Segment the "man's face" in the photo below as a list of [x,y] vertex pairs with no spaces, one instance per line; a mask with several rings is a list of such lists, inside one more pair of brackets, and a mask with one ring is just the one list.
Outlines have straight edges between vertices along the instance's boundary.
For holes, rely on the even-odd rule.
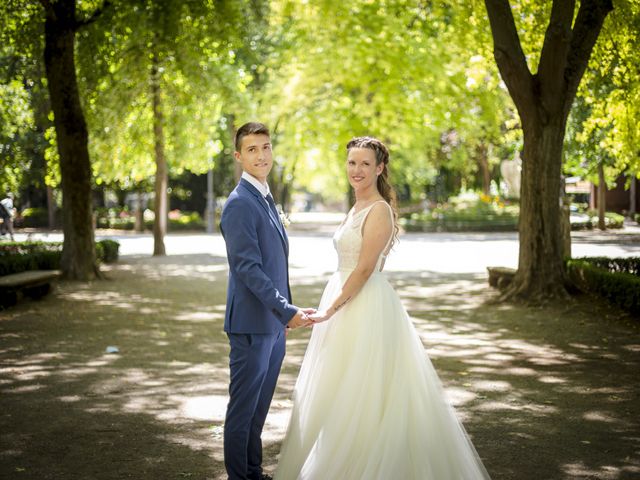
[[236,160],[240,162],[243,170],[265,184],[267,177],[271,170],[273,164],[270,137],[263,134],[250,134],[241,139],[241,151],[234,153]]

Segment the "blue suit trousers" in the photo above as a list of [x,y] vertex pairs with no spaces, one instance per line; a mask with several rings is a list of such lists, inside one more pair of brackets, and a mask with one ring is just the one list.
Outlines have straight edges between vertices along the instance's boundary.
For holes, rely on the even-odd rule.
[[283,330],[274,334],[240,334],[228,333],[231,348],[230,353],[230,383],[229,390],[230,398],[227,410],[224,429],[224,450],[225,466],[230,480],[256,480],[262,478],[262,451],[261,434],[273,395],[285,352],[285,334]]

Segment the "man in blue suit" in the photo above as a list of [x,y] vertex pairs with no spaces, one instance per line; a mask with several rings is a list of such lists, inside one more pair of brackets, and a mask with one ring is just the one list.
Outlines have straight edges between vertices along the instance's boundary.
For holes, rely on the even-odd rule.
[[265,124],[250,122],[237,129],[235,141],[235,158],[241,164],[243,172],[240,182],[229,196],[222,213],[221,229],[226,245],[229,268],[229,277],[224,328],[230,342],[230,396],[224,427],[224,448],[225,466],[230,480],[261,480],[272,478],[262,473],[262,453],[261,434],[273,395],[285,352],[285,329],[309,325],[313,322],[306,316],[314,309],[300,309],[292,304],[288,271],[288,239],[269,189],[267,178],[273,164],[270,134]]

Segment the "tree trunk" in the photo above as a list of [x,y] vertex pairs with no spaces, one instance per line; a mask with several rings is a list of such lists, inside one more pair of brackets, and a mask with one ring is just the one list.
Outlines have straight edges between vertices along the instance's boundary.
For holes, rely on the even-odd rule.
[[88,134],[84,116],[81,106],[76,76],[74,51],[75,35],[78,25],[75,16],[75,0],[60,0],[50,4],[46,1],[45,42],[44,57],[49,91],[54,118],[60,162],[62,192],[63,196],[63,227],[64,237],[61,264],[62,273],[65,278],[85,281],[95,278],[99,273],[96,262],[92,217],[91,190],[92,175],[88,147]]
[[[234,151],[235,151],[235,135],[237,131],[234,114],[227,114],[227,128],[231,144]],[[236,185],[240,180],[243,171],[240,163],[236,161],[234,157],[234,177]]]
[[630,200],[629,217],[633,220],[637,211],[636,199],[637,197],[637,181],[636,174],[632,172],[630,182]]
[[565,192],[566,185],[563,177],[561,182],[560,193],[561,200],[560,205],[560,222],[562,242],[562,255],[564,259],[570,258],[572,257],[571,248],[571,232],[570,209],[570,201]]
[[480,174],[482,182],[482,189],[484,194],[488,196],[490,195],[490,184],[491,178],[489,165],[488,160],[488,150],[486,144],[483,143],[477,146],[477,157]]
[[46,187],[47,199],[48,221],[49,229],[52,230],[57,227],[55,218],[55,214],[56,208],[53,189],[51,186],[47,185]]
[[559,197],[561,174],[562,145],[564,136],[564,119],[558,118],[553,122],[543,127],[536,125],[524,127],[524,145],[519,227],[519,261],[518,270],[511,285],[505,292],[505,298],[521,298],[537,302],[545,298],[562,296],[566,294],[564,288],[565,278],[563,264],[563,243],[560,220],[561,211]]
[[599,162],[598,167],[598,188],[597,192],[598,200],[597,198],[598,216],[598,228],[603,231],[606,230],[605,216],[606,206],[606,193],[607,187],[604,172],[603,164]]
[[166,251],[164,243],[164,236],[166,235],[168,214],[167,210],[168,204],[167,194],[168,184],[168,171],[164,146],[163,118],[159,67],[157,54],[154,53],[152,60],[151,83],[153,107],[153,115],[154,145],[156,165],[155,184],[155,215],[153,232],[154,234],[154,247],[153,256],[159,256],[166,255]]
[[134,214],[134,230],[140,233],[144,231],[144,210],[142,204],[142,194],[139,190],[136,194],[136,206]]
[[520,298],[537,303],[549,298],[566,296],[560,209],[560,187],[563,143],[567,118],[590,56],[607,14],[613,9],[612,0],[581,0],[576,16],[574,0],[554,0],[536,73],[532,74],[520,42],[509,0],[485,0],[494,44],[494,57],[501,75],[516,106],[522,123],[524,142],[519,234],[520,245],[518,270],[512,282],[502,295],[502,299]]

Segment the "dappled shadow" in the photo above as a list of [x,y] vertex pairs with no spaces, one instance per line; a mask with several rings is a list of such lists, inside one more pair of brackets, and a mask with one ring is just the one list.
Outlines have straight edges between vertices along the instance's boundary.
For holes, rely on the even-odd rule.
[[446,275],[425,272],[415,284],[405,274],[393,277],[431,358],[481,454],[494,478],[588,478],[611,479],[636,478],[640,473],[640,410],[637,399],[640,383],[637,373],[640,362],[640,340],[637,335],[638,325],[623,313],[586,296],[566,304],[551,305],[541,310],[511,305],[490,305],[485,302],[495,294],[488,289],[482,275]]
[[[38,302],[26,302],[0,314],[0,473],[12,479],[225,478],[222,462],[222,427],[227,399],[228,369],[228,342],[223,330],[227,271],[224,257],[200,254],[152,258],[131,256],[106,270],[110,281],[81,284],[63,282],[57,293]],[[387,273],[408,310],[451,399],[494,479],[628,479],[640,476],[640,407],[637,402],[640,343],[637,324],[622,318],[623,314],[586,297],[570,304],[535,309],[486,303],[493,295],[483,274],[447,274],[419,271]],[[287,355],[264,433],[266,470],[274,469],[291,406],[291,394],[310,333],[309,329],[291,332],[287,341]],[[328,276],[324,269],[310,269],[300,262],[291,268],[294,300],[303,305],[316,305]],[[107,346],[118,347],[119,354],[105,354]]]

